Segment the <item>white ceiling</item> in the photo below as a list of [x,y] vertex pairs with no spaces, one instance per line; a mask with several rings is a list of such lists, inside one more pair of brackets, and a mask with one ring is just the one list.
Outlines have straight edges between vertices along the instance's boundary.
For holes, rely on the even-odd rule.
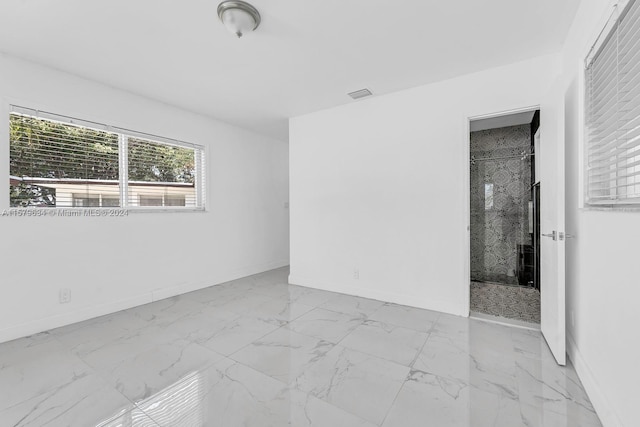
[[217,0],[2,0],[0,6],[0,51],[47,65],[138,94],[287,140],[289,117],[352,102],[347,93],[365,87],[379,95],[513,62],[559,50],[575,13],[579,0],[481,0],[435,1],[415,0],[393,1],[371,0],[250,0],[262,15],[262,24],[255,32],[237,40],[217,19]]

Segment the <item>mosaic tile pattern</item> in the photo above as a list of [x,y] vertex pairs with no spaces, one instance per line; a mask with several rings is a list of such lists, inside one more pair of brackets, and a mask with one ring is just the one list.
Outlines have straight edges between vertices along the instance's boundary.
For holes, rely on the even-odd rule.
[[471,280],[491,281],[517,285],[515,274],[518,259],[517,244],[532,244],[528,226],[528,202],[530,198],[531,166],[530,156],[523,160],[519,156],[523,151],[530,152],[530,125],[522,125],[481,131],[471,133],[471,155],[477,159],[516,156],[508,159],[478,161],[470,165],[471,211],[470,235],[471,239]]
[[509,286],[498,284],[476,282],[472,280],[471,285],[471,311],[534,323],[540,324],[540,292],[534,289],[516,286]]

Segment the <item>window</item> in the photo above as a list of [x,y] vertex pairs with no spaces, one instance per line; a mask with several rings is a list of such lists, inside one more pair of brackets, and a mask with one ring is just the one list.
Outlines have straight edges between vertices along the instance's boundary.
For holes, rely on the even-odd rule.
[[140,206],[186,206],[186,197],[183,195],[143,195],[141,194],[138,201]]
[[203,147],[93,123],[19,107],[13,107],[10,116],[10,207],[49,207],[53,208],[76,207],[109,207],[163,209],[202,209],[204,205],[204,151]]
[[166,195],[164,198],[164,205],[167,206],[185,206],[186,204],[186,200],[184,194],[183,196],[177,195]]
[[640,0],[620,1],[614,15],[586,59],[586,75],[585,114],[586,133],[585,160],[586,166],[585,177],[586,203],[592,205],[628,205],[640,203]]
[[162,196],[146,195],[139,195],[139,205],[142,206],[163,206],[163,203]]
[[119,207],[120,203],[120,201],[118,197],[113,197],[106,195],[101,195],[100,199],[101,207]]
[[120,198],[107,195],[98,194],[74,193],[72,196],[72,207],[119,207]]
[[73,207],[100,207],[100,195],[92,194],[76,194],[74,193],[72,197],[72,203]]

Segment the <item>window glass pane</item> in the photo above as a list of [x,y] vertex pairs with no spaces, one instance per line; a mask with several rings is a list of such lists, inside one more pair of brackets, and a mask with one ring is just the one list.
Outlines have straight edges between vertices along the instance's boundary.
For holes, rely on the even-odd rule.
[[93,195],[85,194],[72,194],[72,207],[100,207],[100,195],[91,194]]
[[139,195],[139,205],[142,206],[163,206],[162,196],[146,195]]
[[626,9],[622,10],[607,25],[601,35],[603,41],[595,53],[589,56],[585,76],[585,90],[586,160],[585,183],[587,204],[609,205],[626,204],[640,204],[640,72],[640,9],[640,1],[630,0]]
[[94,186],[103,186],[118,192],[119,180],[119,171],[118,138],[117,134],[20,114],[12,113],[10,119],[10,205],[14,207],[66,207],[75,206],[74,193],[90,192]]
[[191,148],[180,147],[138,138],[128,137],[128,176],[129,198],[130,204],[134,206],[137,200],[140,206],[175,206],[196,207],[196,199],[195,176],[196,172],[195,159],[195,150]]
[[114,197],[102,196],[102,207],[117,207],[120,205],[120,201],[119,197]]
[[[204,150],[200,147],[158,138],[161,142],[114,132],[108,126],[11,105],[10,122],[10,173],[9,186],[11,207],[120,207],[123,193],[127,189],[127,196],[123,207],[141,206],[202,208],[204,204]],[[119,164],[126,153],[128,160],[127,164]],[[120,182],[126,183],[126,188],[120,188]]]
[[166,195],[165,198],[165,206],[186,206],[186,200],[184,195]]

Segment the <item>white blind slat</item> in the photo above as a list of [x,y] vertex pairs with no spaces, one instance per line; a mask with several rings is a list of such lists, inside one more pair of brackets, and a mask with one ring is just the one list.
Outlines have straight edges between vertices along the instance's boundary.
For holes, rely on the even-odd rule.
[[204,185],[204,169],[196,167],[196,162],[203,157],[203,148],[197,145],[135,132],[117,133],[122,129],[21,107],[12,106],[10,116],[10,199],[12,207],[147,207],[155,209],[203,208],[203,197],[199,195]]
[[614,177],[597,179],[593,178],[594,179],[590,178],[590,183],[594,184],[605,183],[610,182],[616,180],[624,180],[635,177],[639,175],[640,175],[640,171],[636,171],[634,172],[630,172],[626,174],[620,174]]
[[640,8],[634,8],[632,7],[627,10],[626,15],[623,15],[621,20],[619,24],[621,31],[621,44],[626,44],[628,40],[633,40],[633,35],[635,35],[637,30],[640,26],[638,23],[640,20]]

